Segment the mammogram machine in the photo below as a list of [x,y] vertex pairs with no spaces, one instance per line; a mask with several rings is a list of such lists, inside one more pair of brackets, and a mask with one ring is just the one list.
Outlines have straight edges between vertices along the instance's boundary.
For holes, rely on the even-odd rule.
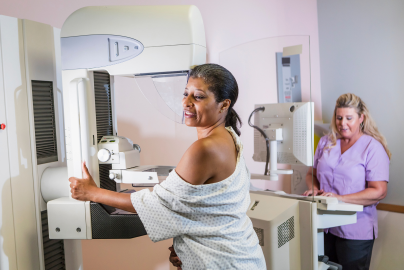
[[181,101],[189,70],[196,65],[204,64],[206,60],[206,46],[203,19],[197,7],[185,6],[147,6],[87,7],[74,12],[66,21],[61,30],[42,24],[0,15],[0,125],[1,146],[5,154],[0,157],[3,174],[0,179],[2,206],[0,221],[1,226],[0,269],[83,269],[80,239],[113,239],[131,238],[147,234],[138,216],[94,203],[77,201],[70,198],[69,177],[82,177],[81,162],[85,161],[98,186],[119,192],[119,184],[128,183],[151,186],[165,178],[173,167],[152,165],[140,166],[139,159],[141,148],[128,139],[117,134],[114,93],[119,90],[114,87],[114,76],[132,77],[146,98],[163,114],[171,120],[181,123],[183,119]]
[[[182,94],[187,82],[187,75],[192,66],[206,63],[206,49],[204,27],[200,11],[194,6],[120,6],[118,7],[89,7],[78,10],[67,19],[61,30],[61,48],[65,130],[67,159],[67,177],[82,177],[82,162],[85,161],[91,174],[99,186],[103,181],[116,183],[149,184],[156,184],[174,168],[163,166],[140,166],[139,161],[140,147],[126,138],[118,136],[112,125],[114,114],[113,92],[118,90],[113,87],[114,76],[126,76],[133,77],[146,98],[170,119],[182,123],[183,115],[181,107]],[[57,198],[58,194],[48,204],[49,238],[54,239],[107,239],[132,238],[147,234],[137,214],[123,213],[95,203],[76,201],[68,196]],[[97,91],[106,87],[111,88],[110,97],[97,96]],[[69,184],[66,178],[60,182],[59,189],[67,189]],[[51,179],[44,174],[42,185],[59,178],[55,176]],[[53,188],[47,196],[52,197]]]

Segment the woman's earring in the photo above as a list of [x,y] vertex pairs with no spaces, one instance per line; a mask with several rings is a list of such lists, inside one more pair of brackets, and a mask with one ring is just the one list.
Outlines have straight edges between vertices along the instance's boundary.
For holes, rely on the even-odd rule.
[[364,128],[364,123],[362,121],[360,125],[361,129],[362,131]]

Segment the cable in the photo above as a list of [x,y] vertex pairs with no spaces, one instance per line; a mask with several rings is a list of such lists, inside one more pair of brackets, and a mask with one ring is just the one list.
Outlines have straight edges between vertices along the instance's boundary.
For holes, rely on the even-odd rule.
[[264,175],[268,175],[268,167],[270,155],[269,148],[269,139],[266,134],[263,130],[256,126],[251,123],[251,118],[253,115],[254,114],[259,111],[265,111],[265,107],[257,107],[250,115],[248,121],[249,126],[259,131],[261,135],[265,138],[266,144],[266,151],[267,153],[266,158],[266,162]]

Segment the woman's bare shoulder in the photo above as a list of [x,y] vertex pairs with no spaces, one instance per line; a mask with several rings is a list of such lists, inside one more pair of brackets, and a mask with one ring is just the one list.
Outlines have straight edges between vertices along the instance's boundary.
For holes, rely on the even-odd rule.
[[212,151],[212,140],[200,139],[193,143],[187,150],[182,157],[179,163],[176,168],[176,172],[182,179],[191,184],[198,185],[204,184],[212,175],[213,171],[211,168],[211,163],[214,158],[214,151]]
[[199,185],[203,184],[212,178],[216,176],[218,171],[224,166],[228,156],[229,152],[226,139],[221,136],[211,136],[206,138],[200,139],[193,143],[187,150],[181,159],[176,169],[177,174],[185,181],[195,185]]

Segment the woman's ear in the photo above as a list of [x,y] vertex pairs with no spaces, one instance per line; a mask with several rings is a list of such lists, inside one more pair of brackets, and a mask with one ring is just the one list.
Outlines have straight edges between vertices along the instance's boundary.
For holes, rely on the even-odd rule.
[[225,99],[225,100],[220,103],[222,103],[220,108],[222,108],[219,110],[225,111],[229,109],[231,104],[231,100],[229,99]]
[[364,118],[365,118],[364,114],[361,114],[360,119],[359,117],[359,122],[362,123],[364,122]]

